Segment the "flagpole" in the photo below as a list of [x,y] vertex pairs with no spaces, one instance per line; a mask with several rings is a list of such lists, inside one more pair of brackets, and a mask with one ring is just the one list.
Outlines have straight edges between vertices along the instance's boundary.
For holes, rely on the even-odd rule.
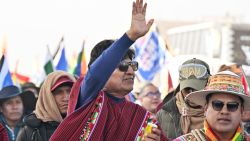
[[57,49],[53,56],[53,60],[54,60],[59,51],[61,47],[61,43],[62,44],[64,40],[64,36],[62,36],[61,40],[60,40],[58,45],[57,48]]

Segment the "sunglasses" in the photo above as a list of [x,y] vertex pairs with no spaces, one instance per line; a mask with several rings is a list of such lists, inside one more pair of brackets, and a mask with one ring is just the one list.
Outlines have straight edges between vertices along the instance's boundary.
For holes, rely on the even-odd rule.
[[[217,111],[221,111],[225,104],[224,103],[224,102],[217,100],[213,101],[212,100],[212,105],[213,109]],[[225,105],[227,106],[227,110],[230,112],[234,112],[237,111],[239,104],[240,103],[234,102],[229,102]]]
[[137,71],[138,69],[138,62],[137,61],[125,62],[127,61],[123,61],[119,63],[121,64],[118,65],[118,69],[123,72],[127,72],[127,71],[130,65],[132,67],[133,71]]

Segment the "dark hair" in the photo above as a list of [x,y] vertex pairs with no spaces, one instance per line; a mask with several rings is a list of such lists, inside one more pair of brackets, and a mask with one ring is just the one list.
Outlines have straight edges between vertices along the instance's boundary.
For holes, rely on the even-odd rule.
[[[206,97],[206,103],[207,105],[210,99],[214,93],[210,93],[212,94],[208,94]],[[240,97],[239,97],[242,107],[244,103],[244,100]]]
[[[95,46],[92,50],[90,56],[90,60],[88,64],[88,69],[92,63],[101,55],[103,51],[110,47],[115,41],[116,40],[104,40],[102,41],[95,45]],[[124,55],[122,60],[127,59],[125,58],[130,58],[131,60],[135,57],[135,53],[134,50],[130,49],[129,49],[125,55]]]

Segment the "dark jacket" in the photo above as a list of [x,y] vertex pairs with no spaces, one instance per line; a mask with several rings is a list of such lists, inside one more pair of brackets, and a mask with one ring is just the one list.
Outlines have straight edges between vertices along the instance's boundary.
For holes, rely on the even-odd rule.
[[59,123],[54,121],[44,122],[42,120],[38,119],[34,113],[27,115],[24,119],[24,124],[25,124],[24,128],[21,129],[17,137],[17,140],[15,141],[48,141],[51,136],[56,129],[58,127]]
[[171,99],[166,103],[164,105],[160,111],[158,111],[157,115],[157,119],[160,124],[161,127],[166,136],[171,140],[182,135],[182,130],[180,124],[180,120],[181,114],[180,114],[178,109],[176,105],[176,97],[174,97]]

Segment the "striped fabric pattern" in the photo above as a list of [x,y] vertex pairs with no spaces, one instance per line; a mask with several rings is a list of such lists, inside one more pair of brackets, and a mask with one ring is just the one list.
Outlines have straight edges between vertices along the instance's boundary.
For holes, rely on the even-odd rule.
[[[82,140],[85,135],[84,132],[86,128],[91,129],[90,134],[85,139],[89,141],[110,141],[114,140],[131,141],[137,140],[143,132],[141,132],[143,126],[148,124],[147,122],[151,120],[145,120],[145,118],[149,113],[144,109],[140,106],[131,102],[125,100],[117,102],[102,92],[100,92],[97,98],[96,97],[93,101],[86,105],[81,107],[73,112],[72,110],[75,106],[75,103],[69,103],[70,110],[68,111],[68,115],[64,120],[58,127],[52,136],[51,135],[50,141],[71,141]],[[81,83],[77,81],[73,87],[76,88],[72,90],[71,95],[73,95],[76,100],[79,93],[80,85]],[[96,112],[97,107],[101,108],[97,116],[93,116]],[[167,140],[165,136],[161,133],[161,141]],[[95,121],[93,125],[88,123],[90,118]],[[101,107],[97,106],[101,101]]]
[[[216,136],[213,132],[211,128],[209,126],[207,122],[208,121],[204,121],[204,125],[205,135],[210,139],[208,140],[215,141],[219,141]],[[230,141],[242,141],[244,138],[242,134],[242,130],[240,126],[237,128],[237,130],[235,134]]]

